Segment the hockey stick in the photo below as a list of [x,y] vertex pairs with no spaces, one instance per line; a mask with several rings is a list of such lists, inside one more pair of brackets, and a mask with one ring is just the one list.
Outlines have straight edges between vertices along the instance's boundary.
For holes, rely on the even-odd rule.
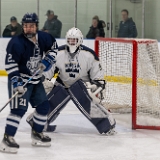
[[[0,113],[10,102],[18,93],[18,90],[7,102],[0,110]],[[24,87],[31,81],[36,74],[38,74],[38,72],[42,69],[38,69],[32,76],[32,77],[29,78],[27,82],[24,82],[26,83],[22,86]]]

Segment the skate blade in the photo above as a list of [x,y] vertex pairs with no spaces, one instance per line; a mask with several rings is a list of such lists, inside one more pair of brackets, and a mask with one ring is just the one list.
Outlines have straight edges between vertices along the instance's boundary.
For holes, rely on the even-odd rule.
[[42,147],[50,147],[51,146],[51,142],[44,142],[37,140],[32,139],[32,144],[33,146]]
[[0,145],[0,151],[6,153],[16,154],[18,150],[18,148],[10,147],[9,147],[2,142]]

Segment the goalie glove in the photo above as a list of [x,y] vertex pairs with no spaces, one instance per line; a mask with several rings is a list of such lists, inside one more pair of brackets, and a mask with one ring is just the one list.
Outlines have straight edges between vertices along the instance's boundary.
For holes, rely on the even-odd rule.
[[101,87],[104,91],[106,83],[105,80],[91,80],[91,84],[95,84],[97,87]]
[[106,85],[105,80],[93,80],[90,82],[86,82],[86,87],[88,92],[90,96],[93,100],[94,102],[100,104],[103,99],[104,99],[105,85],[105,83]]

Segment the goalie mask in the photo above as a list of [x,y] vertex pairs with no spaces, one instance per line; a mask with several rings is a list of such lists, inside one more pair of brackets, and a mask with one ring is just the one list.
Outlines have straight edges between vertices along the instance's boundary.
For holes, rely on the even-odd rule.
[[69,51],[71,54],[76,52],[79,47],[83,42],[83,36],[81,31],[77,28],[74,27],[72,28],[67,32],[66,37],[66,43],[68,47]]
[[37,32],[38,28],[38,22],[39,24],[38,15],[37,17],[36,13],[30,13],[32,14],[26,13],[23,17],[22,19],[23,33],[27,38],[31,38],[35,36]]

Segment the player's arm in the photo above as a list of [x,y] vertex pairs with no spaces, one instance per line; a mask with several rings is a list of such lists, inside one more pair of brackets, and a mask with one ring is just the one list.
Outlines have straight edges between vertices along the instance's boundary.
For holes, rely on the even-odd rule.
[[47,46],[46,47],[45,52],[45,56],[42,60],[39,66],[39,67],[41,70],[42,71],[46,71],[44,72],[49,71],[52,67],[56,67],[55,66],[54,64],[56,63],[56,58],[58,50],[58,46],[56,41],[54,37],[53,37],[49,34],[47,34],[46,41]]
[[105,87],[104,72],[100,64],[98,57],[95,55],[94,59],[91,59],[91,68],[89,74],[91,80],[91,84],[92,84],[96,85],[100,90],[100,87],[102,91],[103,89],[104,91]]
[[48,34],[46,35],[48,35],[47,40],[47,45],[45,53],[46,51],[46,53],[51,55],[52,56],[56,57],[58,51],[58,47],[57,43],[55,39],[52,35]]
[[89,64],[90,62],[90,70],[89,72],[90,82],[86,82],[86,86],[89,93],[93,100],[97,102],[98,103],[100,103],[103,98],[103,93],[105,89],[105,83],[106,85],[104,78],[104,73],[100,64],[99,59],[93,51],[92,50],[92,55],[93,55],[90,59]]
[[14,76],[20,76],[18,64],[20,62],[21,56],[21,55],[18,50],[19,48],[17,44],[12,44],[12,42],[9,42],[8,46],[7,47],[7,52],[5,60],[5,67],[6,71],[8,74],[9,79],[10,79]]
[[20,45],[19,47],[18,44],[12,42],[12,40],[11,40],[8,45],[7,48],[7,52],[5,62],[5,67],[7,74],[8,72],[8,77],[11,82],[11,83],[13,87],[13,91],[16,92],[18,91],[18,96],[22,96],[26,91],[25,87],[24,89],[23,86],[23,81],[20,75],[19,71],[19,67],[18,65],[21,59],[20,49]]
[[104,71],[103,71],[99,61],[99,59],[95,53],[96,52],[92,51],[92,56],[89,60],[91,61],[89,61],[90,65],[89,75],[91,80],[97,80],[95,79],[99,80],[103,80],[104,78]]

